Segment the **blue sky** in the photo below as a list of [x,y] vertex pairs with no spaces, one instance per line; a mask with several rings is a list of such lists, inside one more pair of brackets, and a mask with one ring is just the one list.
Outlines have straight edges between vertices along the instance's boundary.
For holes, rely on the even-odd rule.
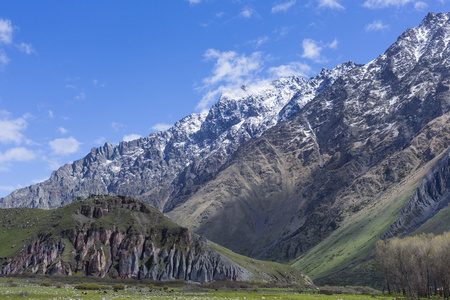
[[83,157],[94,147],[102,146],[106,141],[114,144],[165,129],[184,116],[207,109],[217,100],[221,92],[238,86],[295,74],[304,77],[314,76],[324,67],[329,68],[348,60],[364,64],[376,58],[408,27],[417,26],[428,12],[449,12],[450,0],[417,1],[413,0],[203,0],[103,1],[14,1],[0,1],[0,196],[5,196],[15,189],[44,180],[61,165]]

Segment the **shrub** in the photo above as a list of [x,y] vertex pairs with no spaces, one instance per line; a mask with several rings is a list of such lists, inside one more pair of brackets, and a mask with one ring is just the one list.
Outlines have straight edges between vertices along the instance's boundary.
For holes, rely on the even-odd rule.
[[104,289],[104,287],[94,283],[83,283],[75,285],[75,289],[86,290],[99,290]]
[[49,281],[47,280],[41,283],[41,286],[48,287],[52,286],[52,283]]
[[113,287],[112,287],[115,292],[119,291],[120,290],[124,290],[125,288],[126,287],[122,284],[114,284]]

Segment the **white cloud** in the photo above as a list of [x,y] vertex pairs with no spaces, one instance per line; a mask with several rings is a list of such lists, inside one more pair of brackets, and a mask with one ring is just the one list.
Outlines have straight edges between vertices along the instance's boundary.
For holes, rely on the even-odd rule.
[[9,59],[5,53],[4,52],[4,51],[0,49],[0,66],[2,67],[8,64],[9,63]]
[[389,25],[385,25],[381,20],[375,20],[375,21],[365,26],[365,28],[366,32],[373,31],[380,31],[387,30],[391,27]]
[[96,86],[98,84],[98,80],[96,79],[94,79],[92,80],[94,85]]
[[332,43],[328,44],[328,48],[335,49],[339,48],[338,47],[338,40],[335,38]]
[[272,7],[271,12],[271,13],[286,12],[293,6],[295,5],[296,1],[297,0],[291,0],[291,1],[279,4]]
[[269,37],[267,36],[263,36],[249,42],[247,43],[252,44],[256,47],[254,48],[258,48],[264,44],[269,40]]
[[196,4],[198,4],[202,1],[200,0],[186,0],[189,1],[189,2],[191,5]]
[[1,19],[0,17],[0,43],[7,44],[11,44],[12,42],[12,40],[13,28],[10,20]]
[[[26,140],[24,135],[22,133],[27,127],[27,122],[24,117],[15,119],[10,119],[6,116],[0,120],[0,142],[6,144],[11,143],[20,144]],[[7,112],[3,112],[4,114],[8,114]]]
[[245,8],[240,12],[239,16],[245,18],[250,18],[257,15],[256,11],[254,9],[247,7]]
[[27,44],[23,42],[16,46],[19,50],[20,51],[29,55],[35,53],[37,53],[36,52],[32,46],[31,44]]
[[233,51],[223,52],[214,49],[210,49],[205,52],[204,56],[207,61],[216,60],[215,64],[212,70],[212,75],[202,80],[204,85],[199,89],[207,91],[195,109],[202,110],[207,108],[211,102],[215,101],[220,94],[229,89],[233,89],[247,83],[251,82],[262,69],[263,63],[262,54],[259,52],[255,52],[248,56],[244,54],[239,54]]
[[319,45],[317,41],[310,39],[304,39],[303,42],[303,53],[301,57],[310,59],[316,62],[318,62],[322,61],[321,55],[322,47],[320,46]]
[[173,126],[170,124],[162,123],[158,123],[154,125],[150,128],[153,130],[158,131],[165,131],[169,129],[169,128]]
[[289,64],[276,67],[269,68],[268,72],[272,74],[274,78],[278,78],[290,76],[296,75],[294,76],[308,77],[308,75],[311,71],[311,67],[306,64],[298,62],[290,62]]
[[75,153],[80,150],[79,149],[81,145],[81,143],[74,138],[72,137],[68,138],[55,139],[55,140],[49,142],[49,145],[51,149],[52,149],[54,154],[61,155],[66,155]]
[[9,149],[4,153],[0,153],[0,171],[8,171],[9,169],[9,163],[15,161],[23,162],[24,161],[28,161],[32,160],[36,158],[36,154],[34,152],[23,147],[18,147],[16,148]]
[[419,11],[421,11],[425,10],[428,6],[428,4],[424,2],[418,1],[420,2],[416,2],[414,5],[414,8]]
[[62,135],[63,133],[63,135],[68,133],[69,131],[63,127],[59,127],[58,130]]
[[19,147],[15,148],[9,149],[4,153],[0,153],[0,162],[11,161],[28,161],[33,159],[37,157],[36,156],[34,152],[23,147]]
[[251,56],[241,55],[233,51],[223,52],[213,49],[208,49],[204,55],[206,60],[217,60],[212,71],[213,75],[204,79],[203,82],[207,85],[215,84],[223,81],[227,83],[238,84],[242,84],[247,80],[244,78],[252,76],[256,72],[260,71],[263,63],[262,61],[260,52],[255,52],[250,55]]
[[414,0],[366,0],[363,5],[365,7],[372,9],[389,7],[390,6],[396,6],[398,7],[403,6],[413,1]]
[[336,0],[318,0],[319,2],[319,7],[321,7],[335,9],[343,10],[345,8]]
[[49,118],[53,119],[54,118],[54,114],[52,110],[49,110],[48,113]]
[[123,137],[123,141],[127,142],[132,141],[137,139],[142,138],[142,136],[138,134],[129,134],[131,135],[126,135]]

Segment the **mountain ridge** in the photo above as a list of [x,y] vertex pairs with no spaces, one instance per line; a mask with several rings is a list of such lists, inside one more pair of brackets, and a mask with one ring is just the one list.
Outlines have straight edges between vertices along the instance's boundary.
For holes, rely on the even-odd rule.
[[[363,66],[350,62],[322,72],[309,80],[294,77],[284,78],[264,85],[243,87],[233,93],[224,94],[208,113],[191,115],[176,123],[171,129],[131,142],[95,148],[85,158],[54,172],[49,182],[19,190],[0,200],[0,206],[22,206],[51,207],[69,203],[79,193],[133,193],[165,213],[178,223],[236,252],[250,256],[284,262],[295,260],[292,265],[307,270],[320,277],[352,264],[370,251],[375,239],[381,238],[396,219],[411,213],[402,209],[414,193],[422,177],[450,147],[450,13],[429,13],[417,27],[407,29],[384,53]],[[327,256],[318,261],[310,256],[322,244]],[[370,226],[371,230],[355,230],[355,223]],[[374,210],[385,214],[377,219],[370,215]],[[340,252],[332,252],[334,243],[339,243]],[[443,185],[439,195],[447,194],[447,186]],[[414,229],[399,223],[406,233]],[[354,232],[364,233],[368,238],[353,236]],[[346,242],[329,241],[337,236]],[[437,178],[444,175],[439,168]],[[359,252],[353,248],[358,243]]]
[[[122,142],[116,147],[108,143],[101,147],[92,149],[84,158],[63,166],[53,173],[48,181],[17,190],[0,200],[0,207],[19,207],[52,208],[67,204],[79,197],[86,197],[92,194],[118,194],[134,196],[162,210],[171,193],[178,188],[171,184],[181,172],[192,164],[198,173],[209,173],[217,171],[242,143],[260,135],[266,130],[288,117],[339,76],[355,66],[353,61],[339,65],[333,70],[323,69],[317,76],[307,80],[297,77],[288,77],[258,86],[245,87],[237,92],[223,94],[215,105],[206,113],[190,115],[177,122],[167,131],[154,133],[149,136],[128,142]],[[258,93],[251,94],[256,89]]]

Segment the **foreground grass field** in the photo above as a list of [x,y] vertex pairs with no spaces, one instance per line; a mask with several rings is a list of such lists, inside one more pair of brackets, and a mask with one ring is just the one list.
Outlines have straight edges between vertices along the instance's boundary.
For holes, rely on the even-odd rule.
[[[319,290],[301,290],[295,287],[267,287],[263,284],[232,282],[218,282],[207,285],[191,284],[179,281],[158,283],[154,282],[157,286],[147,282],[129,281],[130,284],[123,284],[124,280],[117,283],[107,281],[95,283],[82,281],[67,283],[63,283],[53,278],[0,278],[0,299],[81,299],[179,299],[217,299],[240,299],[244,300],[257,299],[261,300],[278,299],[303,299],[334,300],[339,299],[356,300],[371,299],[373,295],[360,295],[338,294],[332,295],[318,294]],[[95,287],[100,289],[92,290],[76,289],[78,287]],[[336,287],[335,293],[345,291]],[[395,299],[391,295],[383,299]]]

